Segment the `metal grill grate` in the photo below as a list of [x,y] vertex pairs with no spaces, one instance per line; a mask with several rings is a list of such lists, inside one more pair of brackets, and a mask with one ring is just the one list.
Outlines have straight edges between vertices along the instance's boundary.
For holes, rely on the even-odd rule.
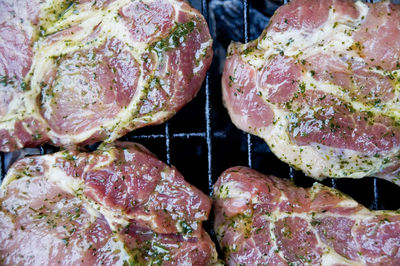
[[[216,59],[206,77],[202,89],[197,97],[168,122],[163,125],[136,130],[121,139],[123,140],[136,141],[145,145],[161,159],[176,166],[188,181],[211,196],[213,185],[221,172],[229,167],[239,165],[246,165],[267,174],[271,174],[292,179],[297,185],[310,186],[314,181],[283,163],[272,154],[265,143],[261,139],[242,132],[232,125],[222,102],[220,83],[221,77],[219,69],[221,62],[216,54]],[[400,209],[400,205],[393,196],[400,192],[400,188],[388,182],[371,178],[365,178],[361,180],[342,179],[340,180],[328,179],[321,183],[340,189],[366,206],[375,209]],[[237,18],[242,20],[243,32],[242,41],[247,42],[250,36],[249,7],[257,1],[247,0],[242,0],[242,18]],[[209,0],[190,0],[191,4],[202,12],[207,21],[210,22],[209,7]],[[10,154],[0,153],[1,180],[4,178]],[[47,144],[38,149],[35,153],[45,154],[57,150]],[[218,36],[214,36],[216,42],[218,42]],[[288,1],[280,1],[281,5]]]

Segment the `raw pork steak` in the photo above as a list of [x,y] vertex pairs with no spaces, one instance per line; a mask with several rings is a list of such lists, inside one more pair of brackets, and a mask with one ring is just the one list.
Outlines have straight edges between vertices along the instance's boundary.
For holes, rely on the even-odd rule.
[[208,265],[215,261],[217,257],[214,244],[202,226],[202,222],[208,218],[211,202],[207,196],[186,182],[177,170],[164,164],[140,144],[119,142],[92,153],[69,152],[65,151],[50,155],[30,157],[17,161],[9,171],[0,189],[0,265],[138,265],[156,264],[161,265]]
[[310,189],[304,189],[296,186],[288,180],[281,179],[271,176],[267,176],[248,168],[240,167],[235,167],[225,171],[220,177],[214,188],[215,204],[215,229],[219,243],[226,256],[227,265],[400,265],[400,213],[393,211],[371,211],[360,205],[352,199],[335,190],[316,183]]
[[150,0],[56,1],[0,0],[0,151],[9,151],[48,142],[61,146],[92,143],[102,140],[110,142],[130,131],[143,126],[162,123],[173,115],[197,94],[212,59],[212,42],[206,22],[200,13],[182,0]]
[[234,123],[241,129],[261,137],[266,141],[273,152],[282,160],[303,171],[308,175],[318,179],[326,177],[347,177],[360,178],[366,176],[380,176],[400,185],[396,171],[399,167],[400,128],[399,124],[400,102],[400,5],[394,5],[388,1],[372,4],[347,0],[294,0],[277,10],[269,25],[258,39],[244,45],[233,43],[229,49],[222,82],[224,102]]

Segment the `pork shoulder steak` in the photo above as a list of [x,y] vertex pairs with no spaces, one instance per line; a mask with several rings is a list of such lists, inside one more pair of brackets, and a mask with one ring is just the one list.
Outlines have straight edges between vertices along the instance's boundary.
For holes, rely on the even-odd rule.
[[62,1],[44,0],[0,0],[0,151],[6,152],[47,142],[60,146],[69,146],[81,143],[86,144],[102,140],[110,142],[130,131],[143,126],[162,123],[173,115],[197,94],[212,59],[212,42],[206,22],[200,13],[183,0],[101,0]]
[[276,10],[269,25],[258,39],[247,44],[232,43],[229,48],[222,81],[224,102],[235,125],[241,129],[261,137],[267,142],[271,150],[282,160],[312,177],[319,179],[326,177],[345,177],[360,178],[366,176],[380,176],[400,185],[400,179],[397,175],[400,164],[400,123],[400,5],[394,5],[388,1],[372,4],[347,0],[294,0]]
[[151,265],[209,265],[217,260],[215,246],[201,225],[208,217],[212,203],[207,196],[186,182],[177,170],[164,164],[140,144],[118,142],[91,153],[83,153],[63,151],[51,155],[28,157],[18,161],[11,167],[0,189],[0,265]]
[[248,168],[240,167],[235,167],[225,171],[219,178],[214,188],[215,206],[215,229],[219,243],[224,253],[228,265],[400,265],[400,211],[371,211],[360,205],[352,199],[336,190],[316,183],[310,188],[306,189],[297,187],[290,181],[271,176],[267,176]]

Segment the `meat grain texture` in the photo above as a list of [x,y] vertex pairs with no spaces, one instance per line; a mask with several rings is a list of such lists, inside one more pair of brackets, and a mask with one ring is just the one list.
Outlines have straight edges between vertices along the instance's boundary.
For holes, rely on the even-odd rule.
[[310,188],[306,189],[295,186],[292,182],[272,176],[267,176],[245,167],[235,167],[227,170],[220,176],[214,188],[215,206],[215,231],[221,248],[224,253],[227,265],[400,265],[400,211],[372,211],[360,205],[352,199],[336,190],[316,183]]
[[197,94],[212,59],[212,42],[207,25],[202,15],[184,0],[148,0],[142,1],[118,0],[86,1],[20,0],[14,1],[0,0],[0,7],[0,113],[0,151],[5,152],[49,142],[58,146],[84,145],[104,140],[110,142],[134,129],[163,122],[171,117]]
[[378,176],[400,185],[399,171],[400,133],[399,119],[400,71],[400,5],[391,4],[388,0],[373,4],[347,0],[304,0],[295,0],[279,8],[271,19],[270,23],[259,38],[247,44],[232,43],[229,48],[222,81],[224,103],[234,124],[241,129],[261,137],[267,142],[271,150],[282,160],[312,177],[319,179],[326,177],[345,177],[360,178],[366,176]]
[[91,153],[83,153],[63,151],[50,155],[30,157],[17,161],[9,171],[0,189],[0,265],[209,265],[217,261],[217,256],[214,244],[201,225],[208,217],[212,201],[204,194],[186,182],[180,173],[174,168],[168,166],[160,161],[144,147],[138,144],[118,142]]

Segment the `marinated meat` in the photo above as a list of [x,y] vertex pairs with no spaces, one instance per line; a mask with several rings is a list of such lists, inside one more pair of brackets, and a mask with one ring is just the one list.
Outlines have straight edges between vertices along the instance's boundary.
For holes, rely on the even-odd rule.
[[313,177],[319,179],[326,177],[345,177],[360,178],[366,176],[379,176],[398,184],[400,180],[396,171],[399,167],[400,130],[398,117],[400,108],[399,102],[400,88],[400,5],[394,5],[388,1],[372,4],[347,0],[307,1],[294,0],[277,10],[270,23],[258,39],[247,44],[232,43],[229,48],[222,81],[224,102],[235,125],[241,129],[261,137],[266,141],[273,152],[283,161]]
[[162,123],[171,117],[197,94],[212,59],[212,42],[206,22],[200,13],[183,0],[107,1],[29,1],[25,0],[11,1],[0,0],[0,7],[0,104],[0,151],[6,152],[47,142],[60,146],[84,145],[103,140],[110,142],[134,129],[149,125]]
[[400,265],[400,211],[371,211],[356,202],[352,199],[336,190],[316,183],[310,188],[306,189],[298,187],[288,180],[280,179],[273,176],[267,176],[248,168],[242,167],[235,167],[227,170],[220,176],[214,188],[215,206],[215,229],[220,246],[224,253],[228,265]]
[[0,189],[0,261],[1,265],[45,265],[49,264],[76,265],[144,265],[148,264],[167,265],[208,265],[216,261],[217,257],[215,246],[202,226],[202,222],[208,218],[212,201],[204,194],[186,182],[177,170],[161,162],[145,148],[139,144],[119,142],[92,153],[83,153],[63,151],[51,155],[28,157],[18,161],[10,169]]

